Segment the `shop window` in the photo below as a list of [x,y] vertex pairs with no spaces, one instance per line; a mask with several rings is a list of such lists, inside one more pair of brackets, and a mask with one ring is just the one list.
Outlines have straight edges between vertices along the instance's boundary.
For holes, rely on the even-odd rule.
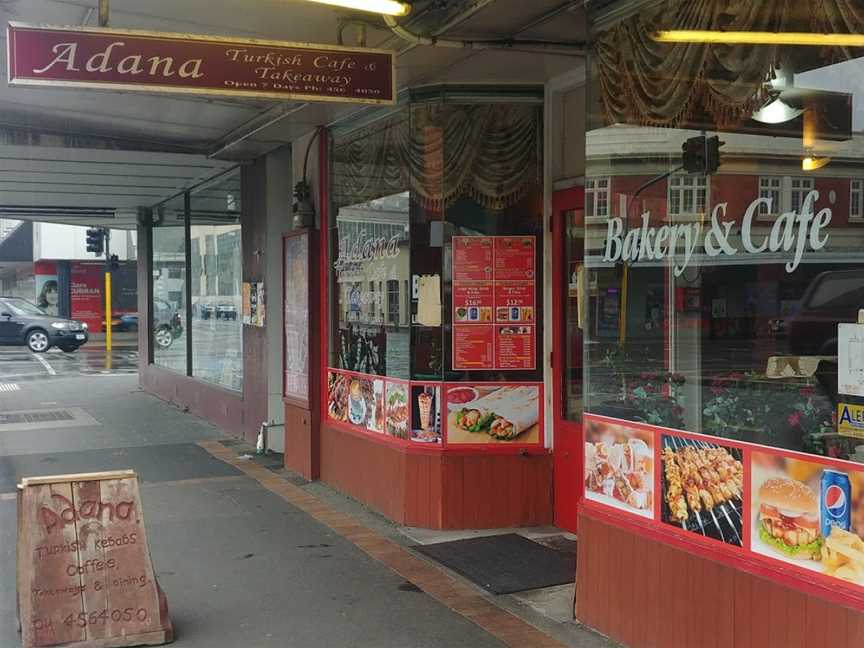
[[[332,160],[332,205],[330,227],[331,291],[330,363],[328,385],[328,420],[367,433],[383,433],[394,443],[441,443],[446,432],[448,446],[543,446],[542,378],[543,283],[542,164],[538,148],[542,113],[538,103],[457,103],[429,99],[417,102],[353,129],[348,125],[334,133]],[[608,214],[609,180],[597,184],[596,210]],[[375,303],[374,322],[355,317],[360,304]],[[362,286],[365,292],[346,296],[346,285]]]
[[708,200],[708,191],[707,180],[705,176],[675,175],[669,178],[668,212],[670,216],[689,216],[704,214]]
[[[243,382],[241,311],[241,280],[240,213],[225,210],[227,192],[233,192],[232,204],[239,207],[240,183],[239,170],[233,170],[198,188],[190,194],[184,194],[154,208],[156,223],[152,231],[153,305],[153,363],[232,390],[241,390]],[[187,318],[187,302],[192,313],[191,320]],[[186,250],[191,258],[187,267]]]
[[[200,270],[200,276],[192,275],[192,283],[198,285],[192,291],[192,376],[234,391],[241,391],[243,386],[242,292],[241,279],[242,273],[239,177],[238,170],[199,188],[190,194],[190,233],[191,249],[203,255],[193,260],[192,267]],[[229,203],[236,208],[230,211],[225,208]]]
[[864,181],[860,180],[850,180],[850,205],[849,216],[850,220],[864,220],[864,210],[862,210],[862,194],[864,194]]
[[610,192],[610,178],[606,177],[598,177],[594,178],[586,178],[585,185],[586,215],[589,217],[605,217],[609,215]]
[[186,253],[184,201],[182,196],[159,207],[155,212],[156,224],[152,230],[152,277],[151,292],[153,299],[151,328],[153,355],[153,364],[185,374],[187,370],[188,323],[186,319]]

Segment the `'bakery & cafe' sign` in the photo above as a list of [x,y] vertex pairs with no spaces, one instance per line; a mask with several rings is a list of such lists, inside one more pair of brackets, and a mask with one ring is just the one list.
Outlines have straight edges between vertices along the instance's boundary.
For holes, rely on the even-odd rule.
[[10,85],[34,85],[236,96],[305,101],[323,101],[386,104],[395,104],[394,54],[390,51],[285,42],[95,28],[46,27],[10,22],[8,28],[8,77]]

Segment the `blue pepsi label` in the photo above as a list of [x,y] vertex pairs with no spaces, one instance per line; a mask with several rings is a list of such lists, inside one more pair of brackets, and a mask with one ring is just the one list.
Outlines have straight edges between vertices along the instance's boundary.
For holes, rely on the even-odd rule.
[[820,510],[821,530],[823,537],[829,537],[832,527],[836,526],[849,532],[851,525],[851,484],[847,475],[839,472],[825,470],[822,475],[821,486]]

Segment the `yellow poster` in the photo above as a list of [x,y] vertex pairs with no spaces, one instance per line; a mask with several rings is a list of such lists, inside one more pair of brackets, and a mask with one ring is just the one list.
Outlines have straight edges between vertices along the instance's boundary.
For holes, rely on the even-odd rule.
[[843,436],[860,438],[864,438],[864,405],[860,405],[843,403],[838,403],[838,433]]

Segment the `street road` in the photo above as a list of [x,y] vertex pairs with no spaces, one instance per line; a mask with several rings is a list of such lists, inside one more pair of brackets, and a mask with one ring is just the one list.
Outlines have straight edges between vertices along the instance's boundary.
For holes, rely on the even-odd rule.
[[32,353],[25,347],[0,347],[0,391],[14,391],[21,383],[85,375],[117,375],[136,374],[138,370],[138,352],[134,349],[114,349],[110,354],[106,352],[104,346],[88,345],[72,353],[65,353],[55,348],[41,354]]

